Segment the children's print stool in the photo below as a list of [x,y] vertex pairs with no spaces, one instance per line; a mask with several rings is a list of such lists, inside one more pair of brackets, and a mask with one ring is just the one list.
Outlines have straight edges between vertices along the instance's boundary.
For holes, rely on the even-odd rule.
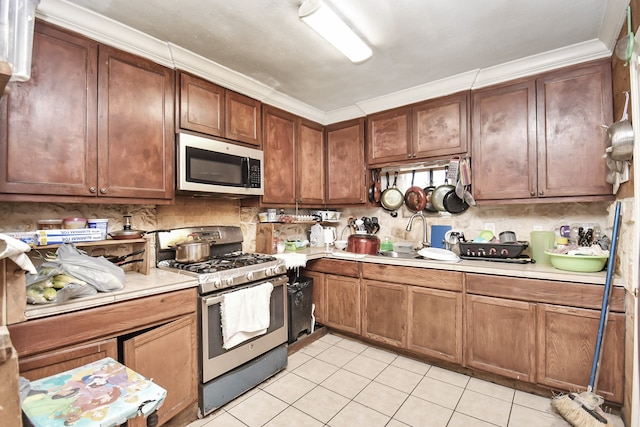
[[156,427],[158,422],[156,410],[161,406],[166,396],[166,390],[111,358],[107,358],[58,374],[30,382],[30,392],[22,403],[22,410],[34,427],[113,427],[123,424],[129,419],[139,416],[146,417],[148,427]]

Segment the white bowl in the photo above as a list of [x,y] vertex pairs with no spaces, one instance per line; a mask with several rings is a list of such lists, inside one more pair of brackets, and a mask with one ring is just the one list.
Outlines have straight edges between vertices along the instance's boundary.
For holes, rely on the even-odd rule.
[[347,248],[348,242],[347,240],[336,240],[338,241],[334,241],[334,243],[335,247],[341,250],[343,250]]

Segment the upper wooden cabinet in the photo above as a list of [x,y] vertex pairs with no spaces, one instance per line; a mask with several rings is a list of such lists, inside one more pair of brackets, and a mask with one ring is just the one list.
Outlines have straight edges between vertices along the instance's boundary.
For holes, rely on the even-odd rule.
[[432,158],[444,157],[456,154],[466,153],[468,148],[469,92],[456,94],[367,116],[368,127],[367,138],[368,144],[367,161],[370,166],[379,166],[388,164],[405,163]]
[[298,128],[298,137],[296,143],[296,202],[303,205],[313,205],[320,206],[324,204],[325,200],[325,179],[326,157],[323,127],[316,123],[307,120],[301,119]]
[[499,200],[550,201],[554,198],[578,197],[582,200],[600,200],[611,197],[611,187],[605,180],[607,169],[603,156],[606,146],[606,132],[602,125],[612,123],[612,105],[610,65],[607,60],[545,74],[537,77],[474,91],[472,97],[472,152],[473,190],[476,200]]
[[0,177],[0,200],[41,201],[50,200],[74,202],[137,203],[138,198],[144,203],[166,203],[174,197],[173,170],[174,140],[173,101],[174,85],[173,71],[155,63],[100,44],[81,36],[38,21],[35,29],[31,79],[27,82],[11,84],[11,92],[0,102],[0,117],[4,124],[0,133],[0,163],[5,171]]
[[327,160],[326,168],[327,172],[326,205],[345,205],[364,204],[366,200],[364,145],[364,117],[330,125],[326,127]]
[[180,71],[178,75],[179,85],[177,118],[180,128],[233,140],[257,146],[262,146],[262,134],[261,103],[256,100],[224,88],[201,78]]
[[296,187],[295,180],[295,164],[296,116],[273,107],[265,105],[263,109],[264,149],[264,194],[262,198],[262,204],[294,204],[296,195],[295,191]]

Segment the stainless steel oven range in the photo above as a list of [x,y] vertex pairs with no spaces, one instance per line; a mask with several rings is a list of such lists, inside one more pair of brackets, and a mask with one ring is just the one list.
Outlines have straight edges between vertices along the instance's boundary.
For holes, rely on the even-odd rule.
[[[199,285],[198,299],[199,361],[199,407],[203,417],[283,369],[287,363],[287,270],[283,261],[270,255],[242,253],[243,236],[240,228],[231,225],[180,228],[156,233],[156,252],[158,268],[197,277]],[[234,313],[223,313],[222,307],[226,298],[231,308],[230,298],[259,286],[271,288],[267,283],[272,285],[268,310],[269,322],[265,332],[236,344],[225,342],[222,330],[222,323],[225,315],[232,319]],[[210,258],[202,262],[187,264],[175,261],[176,244],[186,240],[191,234],[210,242]]]

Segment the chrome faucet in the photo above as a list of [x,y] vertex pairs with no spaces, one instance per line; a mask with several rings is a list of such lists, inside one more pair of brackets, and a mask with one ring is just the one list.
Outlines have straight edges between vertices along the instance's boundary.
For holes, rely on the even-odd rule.
[[412,215],[410,218],[406,228],[406,231],[410,232],[412,228],[412,224],[414,219],[417,217],[421,218],[423,226],[423,232],[422,245],[423,247],[427,247],[431,246],[427,239],[427,224],[426,219],[422,211],[421,211]]

